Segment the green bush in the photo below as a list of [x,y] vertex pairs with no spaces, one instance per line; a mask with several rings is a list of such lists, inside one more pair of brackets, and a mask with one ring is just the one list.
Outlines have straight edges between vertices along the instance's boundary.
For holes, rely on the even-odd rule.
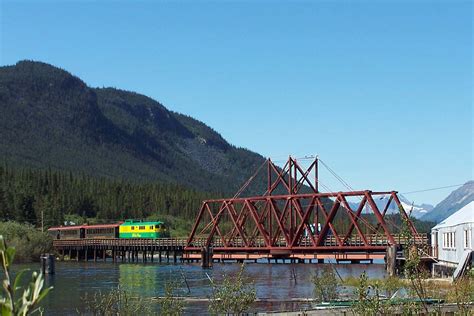
[[159,300],[160,308],[160,315],[165,316],[178,316],[183,314],[184,306],[184,302],[181,298],[176,295],[176,291],[178,287],[177,282],[172,281],[165,283],[165,296]]
[[233,277],[226,275],[225,274],[221,284],[216,284],[214,280],[211,280],[213,291],[210,301],[209,310],[210,314],[215,315],[227,314],[240,315],[246,312],[256,300],[256,291],[253,285],[245,280],[243,275],[245,266],[242,264],[241,268],[237,275]]
[[313,290],[314,296],[319,302],[327,302],[336,299],[338,295],[337,294],[338,281],[335,274],[333,267],[324,266],[321,270],[318,270],[312,275],[311,280],[313,282],[314,288]]
[[49,235],[38,230],[30,224],[23,224],[15,222],[0,222],[0,235],[3,235],[5,239],[9,241],[9,246],[14,247],[16,252],[15,259],[15,263],[19,263],[39,261],[41,253],[53,252],[52,244],[52,240]]
[[85,308],[85,311],[78,311],[79,314],[84,315],[92,315],[115,316],[126,315],[124,316],[137,315],[156,315],[152,308],[150,300],[139,297],[134,297],[128,292],[118,287],[118,288],[113,289],[109,292],[104,293],[100,291],[95,292],[91,294],[87,293],[81,298],[83,307]]

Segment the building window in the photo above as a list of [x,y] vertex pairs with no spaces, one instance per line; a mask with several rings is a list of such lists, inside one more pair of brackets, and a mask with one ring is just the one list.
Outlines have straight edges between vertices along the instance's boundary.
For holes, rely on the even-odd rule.
[[456,247],[455,236],[455,232],[446,232],[448,233],[443,233],[443,248],[449,249],[453,249]]
[[471,247],[470,243],[472,231],[470,229],[466,229],[465,228],[463,237],[464,243],[464,248],[469,248]]

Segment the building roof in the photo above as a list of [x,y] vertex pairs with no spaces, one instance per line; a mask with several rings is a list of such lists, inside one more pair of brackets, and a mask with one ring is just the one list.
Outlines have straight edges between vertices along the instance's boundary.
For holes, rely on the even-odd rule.
[[461,224],[470,223],[474,223],[474,201],[472,201],[450,216],[432,228],[433,229],[439,229],[445,227],[449,227],[456,226]]
[[120,222],[112,224],[106,224],[90,225],[84,224],[86,225],[75,225],[71,226],[65,225],[67,226],[52,227],[48,229],[48,231],[65,230],[75,230],[83,228],[88,229],[110,228],[111,228],[120,226],[123,222],[121,220]]

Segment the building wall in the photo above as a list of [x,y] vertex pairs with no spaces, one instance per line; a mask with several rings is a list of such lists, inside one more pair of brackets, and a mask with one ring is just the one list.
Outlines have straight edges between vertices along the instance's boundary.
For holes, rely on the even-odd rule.
[[[457,265],[461,259],[463,253],[467,250],[474,250],[474,223],[467,223],[449,227],[441,227],[441,228],[432,230],[432,244],[434,248],[434,254],[437,255],[437,259],[442,263],[449,265]],[[466,248],[465,236],[467,230],[467,246]]]

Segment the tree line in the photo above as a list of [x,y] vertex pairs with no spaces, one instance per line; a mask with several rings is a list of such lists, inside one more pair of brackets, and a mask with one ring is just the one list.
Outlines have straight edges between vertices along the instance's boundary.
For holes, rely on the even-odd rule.
[[42,226],[46,227],[63,224],[69,218],[94,218],[98,222],[112,222],[129,218],[145,218],[153,216],[170,215],[193,220],[203,200],[218,196],[221,194],[201,192],[175,184],[162,182],[142,183],[94,177],[86,174],[52,170],[19,169],[4,165],[0,167],[0,219],[4,221],[11,221],[26,222],[38,227]]

